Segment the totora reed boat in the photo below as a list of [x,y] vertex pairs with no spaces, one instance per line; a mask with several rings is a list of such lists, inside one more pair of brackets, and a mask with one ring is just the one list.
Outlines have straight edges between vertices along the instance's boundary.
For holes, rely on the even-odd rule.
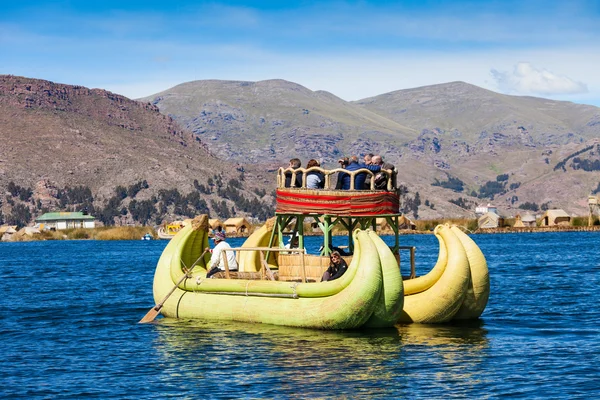
[[[278,170],[277,208],[276,215],[253,233],[237,251],[238,271],[226,270],[206,279],[210,255],[203,252],[208,245],[209,226],[207,215],[198,216],[180,230],[165,248],[158,262],[153,288],[156,305],[140,322],[151,322],[159,312],[165,317],[222,321],[238,321],[323,329],[343,329],[389,327],[399,323],[438,323],[479,318],[487,304],[490,286],[486,260],[478,246],[457,227],[438,225],[433,231],[439,243],[438,261],[426,275],[415,277],[414,260],[411,256],[411,277],[403,277],[399,266],[400,256],[399,231],[398,193],[393,189],[394,171],[387,171],[388,185],[387,190],[338,190],[306,188],[306,170],[282,169]],[[349,267],[339,279],[320,283],[320,278],[329,265],[329,255],[333,251],[332,234],[335,226],[344,228],[348,233],[348,245],[343,256]],[[304,233],[306,225],[319,227],[324,239],[320,254],[306,254],[304,247]],[[378,219],[384,219],[394,232],[395,244],[389,247],[376,233]],[[303,173],[302,187],[284,187],[285,174]],[[287,235],[298,236],[298,248],[285,248],[283,241]],[[330,186],[329,177],[341,169],[330,171],[312,167],[324,173],[326,189]],[[353,179],[358,173],[372,174],[368,169],[349,172]]]

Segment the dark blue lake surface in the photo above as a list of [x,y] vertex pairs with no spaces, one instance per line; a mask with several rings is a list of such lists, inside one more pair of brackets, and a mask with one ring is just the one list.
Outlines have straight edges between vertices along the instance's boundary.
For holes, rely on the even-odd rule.
[[[525,398],[593,398],[600,394],[600,269],[599,234],[594,232],[473,235],[488,260],[492,290],[487,308],[479,322],[459,325],[408,325],[380,331],[327,332],[247,324],[195,322],[161,319],[158,323],[142,325],[136,323],[153,306],[152,285],[154,267],[167,241],[67,241],[0,244],[0,371],[3,376],[0,397],[19,398],[240,398],[358,398],[495,398],[507,396]],[[417,272],[426,273],[437,259],[437,241],[433,235],[403,235],[401,245],[417,245]],[[318,248],[317,238],[308,238],[308,251]]]

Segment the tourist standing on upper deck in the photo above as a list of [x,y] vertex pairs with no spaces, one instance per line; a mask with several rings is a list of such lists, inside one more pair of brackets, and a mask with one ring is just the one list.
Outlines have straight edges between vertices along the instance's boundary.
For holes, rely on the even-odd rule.
[[[378,165],[371,165],[359,164],[357,156],[354,155],[349,158],[346,158],[338,160],[344,169],[351,171],[355,171],[363,168],[368,169],[374,172],[380,171],[381,167]],[[349,190],[351,186],[350,182],[350,175],[341,171],[338,175],[338,181],[337,179],[336,189],[340,190]],[[363,172],[355,175],[354,182],[354,190],[364,190],[364,184],[367,173]]]
[[[316,189],[320,189],[324,188],[325,178],[324,174],[320,171],[311,171],[307,172],[306,183],[306,188]],[[312,158],[307,164],[306,168],[308,169],[312,167],[320,167],[320,163]]]
[[[301,160],[297,158],[292,158],[289,162],[288,168],[294,169],[295,170],[301,167]],[[302,180],[303,176],[302,172],[297,172],[295,177],[294,186],[298,188],[302,187]],[[290,170],[285,173],[285,187],[291,187],[293,173]]]

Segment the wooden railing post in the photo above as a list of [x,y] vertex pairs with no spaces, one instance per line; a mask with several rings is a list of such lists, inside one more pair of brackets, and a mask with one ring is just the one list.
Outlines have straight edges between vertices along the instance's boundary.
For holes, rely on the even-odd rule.
[[229,267],[227,257],[227,250],[222,250],[223,262],[224,262],[225,272],[226,279],[230,279]]
[[305,254],[304,252],[300,254],[301,258],[301,267],[302,279],[303,283],[306,283],[307,281],[306,277],[305,262]]

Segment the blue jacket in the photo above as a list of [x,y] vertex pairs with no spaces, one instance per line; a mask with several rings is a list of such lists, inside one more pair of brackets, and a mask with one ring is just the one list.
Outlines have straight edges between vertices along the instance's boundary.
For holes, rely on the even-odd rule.
[[[378,165],[370,165],[360,164],[356,162],[352,162],[344,168],[349,171],[355,171],[364,168],[368,169],[373,172],[378,172],[382,168]],[[350,175],[342,172],[338,173],[338,178],[336,186],[336,189],[349,190],[350,188]],[[363,190],[364,184],[366,177],[366,173],[360,173],[355,176],[354,187],[355,190]]]

